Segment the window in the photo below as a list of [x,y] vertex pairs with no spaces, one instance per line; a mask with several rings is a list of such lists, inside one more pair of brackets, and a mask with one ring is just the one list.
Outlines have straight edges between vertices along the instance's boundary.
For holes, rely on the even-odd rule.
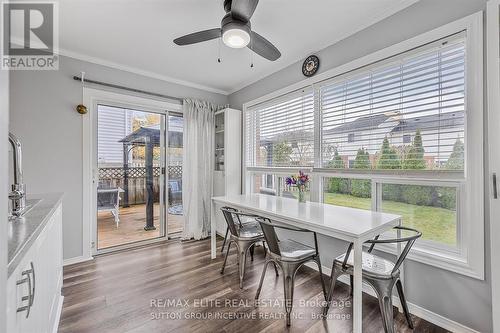
[[247,166],[270,167],[313,166],[314,162],[314,102],[312,90],[304,90],[270,102],[247,109],[246,114],[246,134],[247,152]]
[[[309,200],[356,208],[394,213],[402,216],[404,225],[423,231],[423,236],[415,245],[409,258],[481,279],[484,275],[482,116],[482,68],[481,19],[479,15],[408,40],[333,70],[330,79],[324,79],[326,73],[311,86],[288,94],[280,92],[247,104],[245,110],[246,192],[260,192],[257,186],[262,173],[274,178],[273,189],[276,196],[284,193],[283,177],[301,170],[311,173],[314,183],[308,195]],[[384,251],[392,252],[393,248],[381,246]]]

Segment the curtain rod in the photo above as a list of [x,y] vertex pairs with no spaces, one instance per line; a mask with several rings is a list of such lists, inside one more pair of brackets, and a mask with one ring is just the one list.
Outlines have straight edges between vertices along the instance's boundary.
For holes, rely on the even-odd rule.
[[[182,104],[183,100],[182,98],[170,96],[152,92],[142,90],[123,86],[104,82],[99,81],[91,80],[85,78],[84,77],[83,82],[93,84],[124,90],[147,95],[178,101]],[[82,81],[82,78],[78,76],[73,76],[73,79],[77,81]]]

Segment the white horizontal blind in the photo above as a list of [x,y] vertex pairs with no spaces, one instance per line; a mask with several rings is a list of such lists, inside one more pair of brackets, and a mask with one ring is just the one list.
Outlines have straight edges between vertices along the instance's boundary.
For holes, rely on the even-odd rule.
[[245,141],[247,156],[246,155],[247,166],[268,167],[294,167],[313,166],[314,162],[314,99],[312,89],[292,93],[285,96],[247,109],[245,116]]
[[[322,166],[326,168],[427,169],[464,170],[465,79],[465,37],[461,35],[399,55],[385,62],[361,69],[325,84],[319,90],[319,99],[322,127]],[[388,142],[384,150],[382,147],[386,137]],[[356,163],[356,155],[364,154]]]

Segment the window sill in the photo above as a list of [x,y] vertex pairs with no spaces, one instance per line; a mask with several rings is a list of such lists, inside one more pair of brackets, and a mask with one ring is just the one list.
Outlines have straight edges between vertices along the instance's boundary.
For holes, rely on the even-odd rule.
[[[425,248],[419,247],[417,243],[408,254],[407,259],[427,265],[450,271],[454,273],[480,280],[484,280],[484,268],[479,265],[476,267],[472,266],[466,256],[460,255],[459,253],[445,252],[430,248]],[[394,255],[396,255],[396,248],[397,247],[385,244],[380,244],[375,247],[375,250]]]

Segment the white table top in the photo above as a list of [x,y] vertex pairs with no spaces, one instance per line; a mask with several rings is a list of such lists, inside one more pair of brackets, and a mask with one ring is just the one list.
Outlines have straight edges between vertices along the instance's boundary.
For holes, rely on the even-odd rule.
[[215,202],[234,207],[249,212],[262,215],[278,221],[282,220],[288,224],[292,221],[295,226],[312,230],[322,234],[341,238],[345,240],[364,239],[370,239],[374,235],[388,230],[388,227],[398,225],[402,217],[397,215],[314,202],[300,203],[295,199],[259,194],[244,194],[242,195],[234,195],[214,197],[211,199]]

